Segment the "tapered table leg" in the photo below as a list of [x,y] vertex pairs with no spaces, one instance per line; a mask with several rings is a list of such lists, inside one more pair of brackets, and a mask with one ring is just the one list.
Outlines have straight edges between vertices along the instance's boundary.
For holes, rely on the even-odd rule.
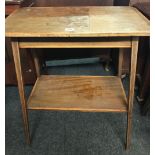
[[38,78],[40,75],[40,67],[39,58],[35,50],[36,49],[31,49],[31,51],[34,61],[36,72]]
[[24,128],[26,139],[26,141],[29,145],[30,143],[30,138],[29,127],[28,118],[27,107],[25,98],[24,87],[22,72],[21,67],[20,55],[18,43],[17,39],[12,39],[12,43],[11,41],[12,46],[13,56],[15,65],[17,80],[18,84],[18,88],[21,102],[22,112],[23,116]]
[[137,57],[138,49],[138,37],[133,37],[132,40],[131,55],[131,59],[130,74],[130,80],[129,89],[128,104],[127,122],[127,130],[126,149],[128,149],[130,145],[131,141],[131,134],[132,118],[132,111],[133,107],[134,93],[135,78],[136,72]]
[[119,56],[118,60],[119,58],[118,63],[118,75],[121,79],[122,74],[122,70],[123,58],[123,49],[121,47],[119,50]]

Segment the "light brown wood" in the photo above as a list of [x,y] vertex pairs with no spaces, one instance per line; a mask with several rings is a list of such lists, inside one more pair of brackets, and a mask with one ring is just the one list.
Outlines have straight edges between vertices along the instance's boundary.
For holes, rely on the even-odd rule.
[[31,40],[29,41],[23,41],[19,42],[19,47],[22,48],[121,48],[129,48],[131,47],[131,43],[130,38],[112,38],[110,39],[104,38],[97,41],[80,41],[82,42],[76,41],[58,41],[40,41],[36,42]]
[[39,77],[32,92],[28,101],[28,109],[39,110],[71,110],[84,111],[105,112],[127,112],[127,102],[120,78],[116,77],[91,76],[52,76],[48,75],[48,76],[44,75],[44,76]]
[[19,92],[21,103],[23,117],[24,127],[25,134],[26,138],[26,142],[29,144],[30,144],[30,140],[29,127],[28,119],[27,108],[25,97],[24,91],[24,87],[22,75],[21,64],[20,60],[20,56],[18,42],[17,40],[12,40],[12,48],[14,60],[16,72],[18,85]]
[[109,6],[101,7],[41,7],[23,8],[19,9],[6,19],[6,36],[11,37],[41,37],[39,36],[46,37],[95,37],[124,36],[149,36],[149,21],[140,13],[134,8],[130,7],[117,7]]
[[124,49],[120,48],[119,51],[119,56],[118,60],[119,58],[118,63],[118,75],[121,79],[122,74],[122,70],[123,60],[123,53]]
[[[55,7],[37,8],[23,8],[18,10],[6,19],[6,36],[11,37],[18,37],[18,40],[12,41],[13,53],[17,75],[19,90],[22,106],[26,137],[28,144],[30,141],[29,136],[27,112],[26,108],[30,110],[70,110],[98,112],[127,112],[128,117],[127,138],[126,148],[129,148],[131,140],[131,130],[132,112],[134,93],[134,89],[136,68],[138,44],[138,36],[149,36],[149,22],[142,14],[132,7]],[[24,90],[19,53],[19,46],[22,48],[62,48],[93,48],[116,47],[121,48],[132,47],[131,54],[131,70],[129,92],[128,102],[127,100],[120,77],[107,76],[109,77],[95,76],[39,76],[29,98],[27,108],[25,101]],[[79,38],[85,39],[88,41],[60,41],[63,37],[72,39]],[[94,38],[107,39],[107,41],[94,41]],[[48,41],[48,38],[55,38],[59,41]],[[119,58],[120,60],[119,68],[120,68],[122,59],[122,51]],[[109,38],[116,38],[117,41],[113,42]],[[126,40],[126,37],[132,37],[132,40]],[[40,42],[35,40],[38,38],[42,40]],[[118,41],[119,36],[122,40]],[[26,40],[31,38],[31,41]],[[47,38],[47,41],[43,40]]]
[[127,120],[128,118],[127,131],[127,136],[126,149],[128,149],[130,145],[131,141],[131,134],[132,118],[132,111],[133,107],[134,93],[135,80],[136,72],[137,59],[138,47],[138,39],[140,38],[136,37],[133,37],[132,42],[131,56],[131,60],[130,79],[129,90],[128,103],[128,113]]
[[40,75],[40,67],[39,58],[36,51],[32,49],[31,48],[31,52],[33,56],[35,67],[36,73],[38,78]]
[[20,44],[20,48],[119,48],[119,47],[123,48],[127,48],[131,47],[130,44],[131,46],[130,42],[123,42],[125,43],[121,42],[65,42],[67,43],[62,42],[58,42],[54,43],[46,42],[21,42]]

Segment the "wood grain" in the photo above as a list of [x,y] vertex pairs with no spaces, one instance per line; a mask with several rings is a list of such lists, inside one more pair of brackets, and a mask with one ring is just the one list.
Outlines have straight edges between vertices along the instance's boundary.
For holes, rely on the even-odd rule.
[[84,111],[105,112],[126,112],[127,110],[127,102],[120,78],[116,77],[91,76],[55,76],[45,75],[40,77],[39,77],[33,89],[29,99],[28,102],[28,109],[39,110],[71,110]]
[[[23,115],[27,140],[29,142],[28,120],[27,115],[27,109],[32,110],[65,110],[93,112],[127,112],[128,116],[127,139],[126,148],[129,147],[131,140],[131,130],[132,112],[134,93],[135,76],[137,59],[138,43],[138,36],[149,36],[149,22],[142,14],[132,7],[55,7],[37,8],[23,8],[18,10],[6,19],[6,36],[11,37],[18,37],[18,40],[12,41],[13,52],[17,76],[20,96],[22,105]],[[113,47],[112,42],[108,45],[110,36],[115,38],[120,37],[125,40],[125,37],[132,37],[132,41],[127,41],[132,48],[131,53],[131,70],[129,92],[128,102],[127,100],[120,77],[108,76],[109,77],[98,76],[54,76],[46,75],[38,77],[34,87],[28,100],[27,108],[25,102],[24,89],[21,70],[21,66],[19,52],[19,47],[29,46],[37,48],[44,47],[56,47],[60,46],[69,48],[70,46],[75,47],[84,47],[86,48],[96,46],[105,47]],[[28,42],[20,42],[24,37],[33,39],[33,37],[46,39],[55,37],[58,39],[63,38],[69,38],[73,39],[80,37],[85,39],[87,37],[93,40],[89,45],[88,41],[83,43],[81,42],[57,41],[59,42],[46,42],[42,41],[38,43],[34,41]],[[108,40],[103,46],[103,42],[94,42],[93,38],[104,38]],[[124,46],[123,39],[119,43]]]
[[129,7],[119,7],[107,6],[105,7],[43,7],[23,8],[19,9],[6,19],[6,36],[11,37],[41,37],[39,36],[46,37],[92,37],[99,36],[97,37],[120,36],[149,36],[149,21],[139,12],[135,8]]
[[18,42],[17,40],[12,40],[12,48],[14,60],[16,72],[17,77],[18,87],[21,103],[23,117],[24,127],[25,134],[26,138],[26,142],[29,144],[30,144],[30,140],[29,127],[28,119],[27,108],[25,97],[24,89],[24,85],[23,80],[21,67],[20,56]]
[[36,51],[32,49],[31,50],[31,51],[33,58],[36,72],[38,78],[40,75],[40,67],[39,58]]
[[118,38],[114,37],[102,38],[82,38],[84,39],[78,38],[58,38],[60,39],[54,38],[44,38],[40,37],[42,38],[23,38],[19,40],[19,47],[22,48],[130,48],[131,46],[131,38],[129,37],[122,37]]
[[118,63],[118,75],[121,79],[122,74],[122,70],[123,60],[123,53],[124,49],[120,48],[119,51],[119,56],[118,60],[119,58]]
[[126,149],[128,149],[130,145],[131,141],[131,134],[132,118],[133,103],[134,97],[134,90],[135,82],[136,70],[137,60],[138,46],[138,42],[139,38],[137,37],[133,37],[132,42],[131,57],[130,75],[129,93],[128,100],[128,113],[127,120],[128,118],[127,131],[127,136]]

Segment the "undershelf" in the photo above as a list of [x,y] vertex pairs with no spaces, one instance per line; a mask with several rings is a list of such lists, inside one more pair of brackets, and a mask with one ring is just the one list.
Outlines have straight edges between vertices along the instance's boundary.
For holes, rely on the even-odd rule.
[[79,111],[110,112],[127,112],[127,101],[126,97],[120,77],[112,76],[73,76],[45,75],[41,75],[37,80],[34,86],[30,96],[28,102],[27,108],[33,110],[58,110]]

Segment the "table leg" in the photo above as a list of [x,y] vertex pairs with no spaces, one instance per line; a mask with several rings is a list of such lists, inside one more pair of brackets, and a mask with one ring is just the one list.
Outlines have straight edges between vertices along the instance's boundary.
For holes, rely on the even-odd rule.
[[128,104],[127,122],[127,134],[126,145],[126,149],[128,149],[130,145],[131,141],[131,134],[132,118],[132,111],[133,107],[134,93],[135,78],[136,74],[136,67],[137,61],[138,45],[138,37],[133,37],[132,40],[131,54],[131,58],[130,73],[130,80],[129,89]]
[[37,77],[41,76],[40,75],[40,65],[38,56],[35,50],[36,49],[31,49],[31,52],[33,56],[35,66]]
[[121,79],[122,74],[122,70],[123,58],[123,49],[121,47],[119,50],[119,54],[118,67],[118,75]]
[[30,138],[29,127],[28,118],[27,107],[25,98],[24,87],[22,72],[21,68],[20,53],[19,49],[18,42],[16,39],[12,39],[12,43],[11,41],[12,46],[13,56],[15,65],[17,80],[18,84],[18,88],[21,102],[22,110],[23,117],[24,127],[25,134],[26,138],[26,141],[29,145],[30,143]]

